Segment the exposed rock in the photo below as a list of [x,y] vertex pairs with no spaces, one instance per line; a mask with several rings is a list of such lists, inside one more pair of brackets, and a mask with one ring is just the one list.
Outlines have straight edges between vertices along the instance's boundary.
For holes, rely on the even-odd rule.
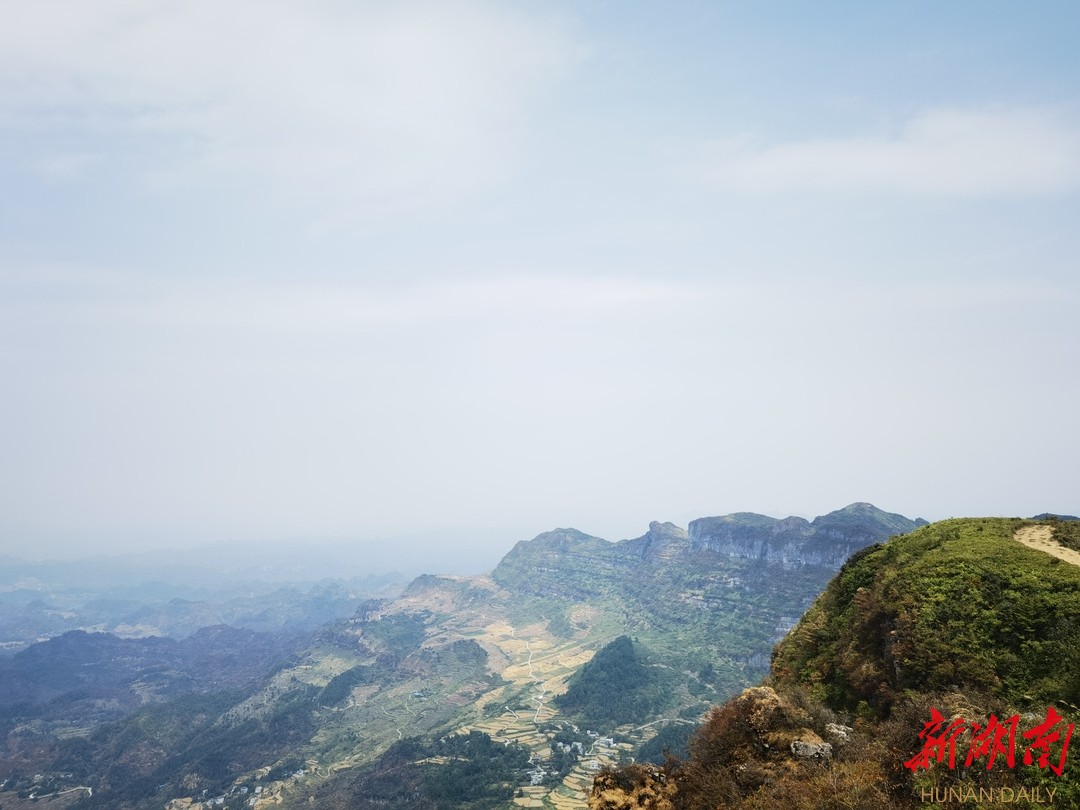
[[826,723],[825,730],[835,743],[841,744],[849,742],[854,731],[853,727],[850,727],[834,723]]
[[[690,522],[688,531],[670,523],[652,522],[646,534],[614,543],[571,529],[557,529],[516,544],[491,573],[493,582],[516,593],[585,602],[623,591],[635,578],[648,581],[660,576],[660,569],[673,563],[693,566],[693,571],[713,571],[729,578],[751,561],[789,569],[816,566],[823,581],[856,550],[915,528],[920,523],[861,502],[808,521],[800,517],[776,518],[745,512],[719,517],[704,517]],[[750,587],[739,572],[736,581],[723,586],[718,581],[696,586],[694,597],[709,605],[720,587]],[[427,582],[416,580],[406,593],[411,594]]]
[[812,729],[813,719],[805,709],[768,686],[747,688],[737,697],[712,712],[693,741],[691,760],[668,772],[633,766],[597,776],[589,806],[590,810],[629,810],[640,807],[669,808],[681,784],[690,793],[679,798],[680,803],[703,789],[717,800],[724,796],[749,795],[760,788],[786,778],[804,763],[823,762],[832,760],[833,746]]
[[595,779],[588,801],[588,810],[673,810],[676,787],[660,770],[639,765],[632,765],[616,771],[601,772]]
[[810,521],[797,517],[778,519],[754,513],[736,513],[724,516],[700,518],[689,523],[689,538],[693,550],[703,549],[735,558],[750,559],[791,568],[806,565],[838,567],[854,552],[866,546],[912,530],[926,522],[883,511],[867,503],[856,503]]
[[630,554],[641,558],[650,557],[665,559],[685,553],[689,548],[689,536],[687,531],[670,522],[662,523],[654,521],[649,524],[649,531],[641,537],[622,541],[614,545],[615,549],[622,554]]
[[795,551],[813,534],[809,521],[794,517],[781,520],[753,513],[735,513],[726,516],[700,518],[689,523],[689,537],[693,548],[707,550],[730,557],[766,561],[797,562]]
[[772,730],[783,707],[780,697],[771,687],[762,687],[746,688],[736,700],[738,704],[742,704],[747,724],[760,736]]
[[832,745],[823,741],[815,733],[812,739],[805,738],[793,740],[790,744],[790,749],[793,755],[799,759],[813,759],[821,761],[825,761],[831,759],[832,755]]

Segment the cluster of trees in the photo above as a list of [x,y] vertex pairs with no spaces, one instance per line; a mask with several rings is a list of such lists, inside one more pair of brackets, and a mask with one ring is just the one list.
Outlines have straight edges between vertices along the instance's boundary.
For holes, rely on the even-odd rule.
[[453,735],[428,743],[418,737],[406,738],[391,746],[376,762],[356,773],[334,779],[319,787],[313,798],[317,806],[329,810],[364,810],[377,807],[383,810],[493,810],[505,808],[513,798],[515,787],[525,781],[530,759],[529,749],[518,744],[502,745],[481,732],[473,731],[467,734]]
[[547,769],[551,771],[550,781],[556,783],[561,782],[570,772],[580,759],[580,752],[585,750],[586,746],[584,742],[578,739],[577,735],[565,728],[560,728],[550,740],[550,757],[546,764]]
[[378,621],[362,622],[362,627],[365,639],[376,642],[388,650],[390,654],[402,657],[416,649],[423,643],[427,630],[427,621],[430,615],[427,611],[384,615]]
[[485,733],[472,731],[465,735],[451,735],[432,744],[431,751],[435,756],[445,758],[445,763],[425,765],[424,782],[427,795],[434,799],[440,809],[471,807],[476,809],[501,807],[512,797],[514,789],[522,780],[523,773],[529,766],[529,750],[523,746],[497,744]]
[[382,670],[378,667],[369,665],[358,665],[347,670],[332,678],[320,692],[317,701],[321,706],[335,706],[344,702],[356,686],[374,683],[378,681],[379,674]]
[[669,702],[670,692],[661,669],[648,666],[632,640],[626,635],[617,638],[604,647],[570,679],[567,691],[552,702],[562,710],[576,716],[588,727],[599,730],[608,730],[623,724],[644,722],[648,717],[663,708]]
[[663,765],[669,756],[683,759],[688,756],[691,737],[697,726],[691,723],[669,723],[662,726],[659,732],[649,740],[640,746],[635,755],[635,761]]

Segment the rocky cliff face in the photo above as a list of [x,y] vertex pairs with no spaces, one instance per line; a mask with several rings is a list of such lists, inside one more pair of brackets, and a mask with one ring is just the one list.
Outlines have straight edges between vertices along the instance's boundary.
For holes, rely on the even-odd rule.
[[790,568],[806,565],[818,565],[837,568],[855,551],[898,534],[904,534],[926,523],[922,519],[911,520],[900,515],[885,512],[867,503],[856,503],[810,521],[796,517],[777,519],[753,513],[736,513],[724,516],[701,518],[690,523],[688,533],[691,549],[709,551],[736,559],[754,560]]
[[525,571],[533,583],[549,574],[558,575],[546,586],[557,595],[585,598],[597,592],[575,576],[569,581],[563,576],[569,564],[578,571],[589,570],[594,585],[638,566],[670,563],[706,552],[735,560],[754,561],[791,568],[812,564],[836,569],[855,551],[926,524],[922,519],[911,520],[899,514],[887,513],[867,503],[856,503],[810,521],[797,517],[778,519],[745,511],[718,517],[703,517],[689,523],[689,532],[671,523],[652,522],[644,536],[613,543],[570,529],[557,529],[518,543],[493,572],[495,580],[507,585],[524,578]]
[[808,594],[812,596],[852,553],[862,548],[912,530],[926,523],[883,511],[867,503],[857,503],[809,521],[798,517],[778,519],[752,513],[736,513],[719,517],[705,517],[690,522],[688,531],[670,523],[652,522],[643,536],[613,543],[572,529],[557,529],[518,543],[493,571],[492,578],[502,586],[533,595],[583,601],[642,586],[659,577],[669,578],[674,569],[693,568],[697,573],[712,572],[718,575],[732,565],[728,585],[747,583],[745,567],[751,564],[764,577],[768,568],[822,570],[820,583],[812,583]]
[[[799,771],[827,772],[821,767],[851,742],[853,728],[829,722],[822,712],[816,718],[803,707],[767,686],[748,688],[721,707],[715,708],[692,740],[694,758],[684,763],[670,762],[662,767],[635,765],[597,774],[588,802],[589,810],[674,810],[682,808],[734,807],[743,796],[787,779],[797,783]],[[753,808],[812,807],[817,803],[773,802],[748,805]],[[857,801],[844,806],[864,806]]]
[[689,536],[687,531],[669,522],[663,523],[654,521],[650,523],[648,532],[641,537],[622,541],[614,545],[614,549],[618,554],[642,558],[668,560],[685,554],[690,548]]

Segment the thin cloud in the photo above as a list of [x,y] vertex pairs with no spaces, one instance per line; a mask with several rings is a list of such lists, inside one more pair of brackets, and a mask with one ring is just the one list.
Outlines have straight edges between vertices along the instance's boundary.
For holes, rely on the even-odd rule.
[[694,301],[701,293],[696,287],[663,280],[639,280],[610,277],[583,278],[564,275],[473,278],[384,287],[352,283],[253,284],[225,279],[152,280],[87,268],[46,267],[20,271],[0,269],[0,310],[8,324],[99,322],[151,328],[254,330],[265,332],[326,334],[397,326],[410,329],[435,322],[473,321],[477,319],[564,318],[591,320],[607,317],[633,317]]
[[1051,109],[1030,108],[1015,110],[932,110],[909,119],[896,135],[817,140],[760,146],[747,136],[706,144],[691,171],[695,178],[714,188],[748,194],[772,194],[788,192],[809,192],[830,194],[887,193],[916,196],[958,198],[1060,194],[1080,189],[1080,126]]
[[171,289],[169,294],[122,307],[129,318],[149,324],[171,323],[178,325],[281,332],[320,333],[399,327],[412,329],[437,322],[471,322],[488,319],[550,318],[593,319],[604,317],[632,317],[655,308],[689,300],[691,294],[675,284],[614,279],[538,278],[522,277],[505,279],[469,280],[384,289],[366,288],[354,285],[289,285],[277,287],[262,285],[255,290],[246,286],[214,285]]
[[99,157],[95,155],[82,153],[56,153],[40,159],[34,162],[33,167],[46,179],[55,182],[61,182],[80,178],[89,168],[99,161]]
[[159,188],[220,182],[230,177],[253,183],[278,199],[320,208],[354,208],[358,217],[378,206],[410,207],[461,198],[504,182],[522,153],[522,132],[544,93],[581,59],[582,49],[566,25],[553,15],[470,1],[341,4],[327,0],[303,4],[241,0],[225,4],[204,0],[176,4],[141,0],[54,0],[40,3],[4,3],[4,25],[0,31],[0,126],[24,135],[29,165],[49,175],[73,167],[68,157],[47,152],[55,140],[80,143],[80,153],[98,154]]

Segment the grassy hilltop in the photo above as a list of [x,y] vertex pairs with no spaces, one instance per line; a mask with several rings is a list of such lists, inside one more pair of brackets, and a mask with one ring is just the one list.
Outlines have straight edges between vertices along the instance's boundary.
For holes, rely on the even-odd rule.
[[[960,687],[1006,699],[1014,704],[1080,703],[1080,568],[1016,542],[1014,536],[1032,523],[1018,520],[948,520],[919,530],[904,538],[856,553],[774,653],[772,675],[777,682],[807,685],[813,696],[837,710],[855,710],[883,717],[906,693]],[[1054,529],[1054,536],[1065,545],[1080,546],[1080,524],[1061,522]]]

